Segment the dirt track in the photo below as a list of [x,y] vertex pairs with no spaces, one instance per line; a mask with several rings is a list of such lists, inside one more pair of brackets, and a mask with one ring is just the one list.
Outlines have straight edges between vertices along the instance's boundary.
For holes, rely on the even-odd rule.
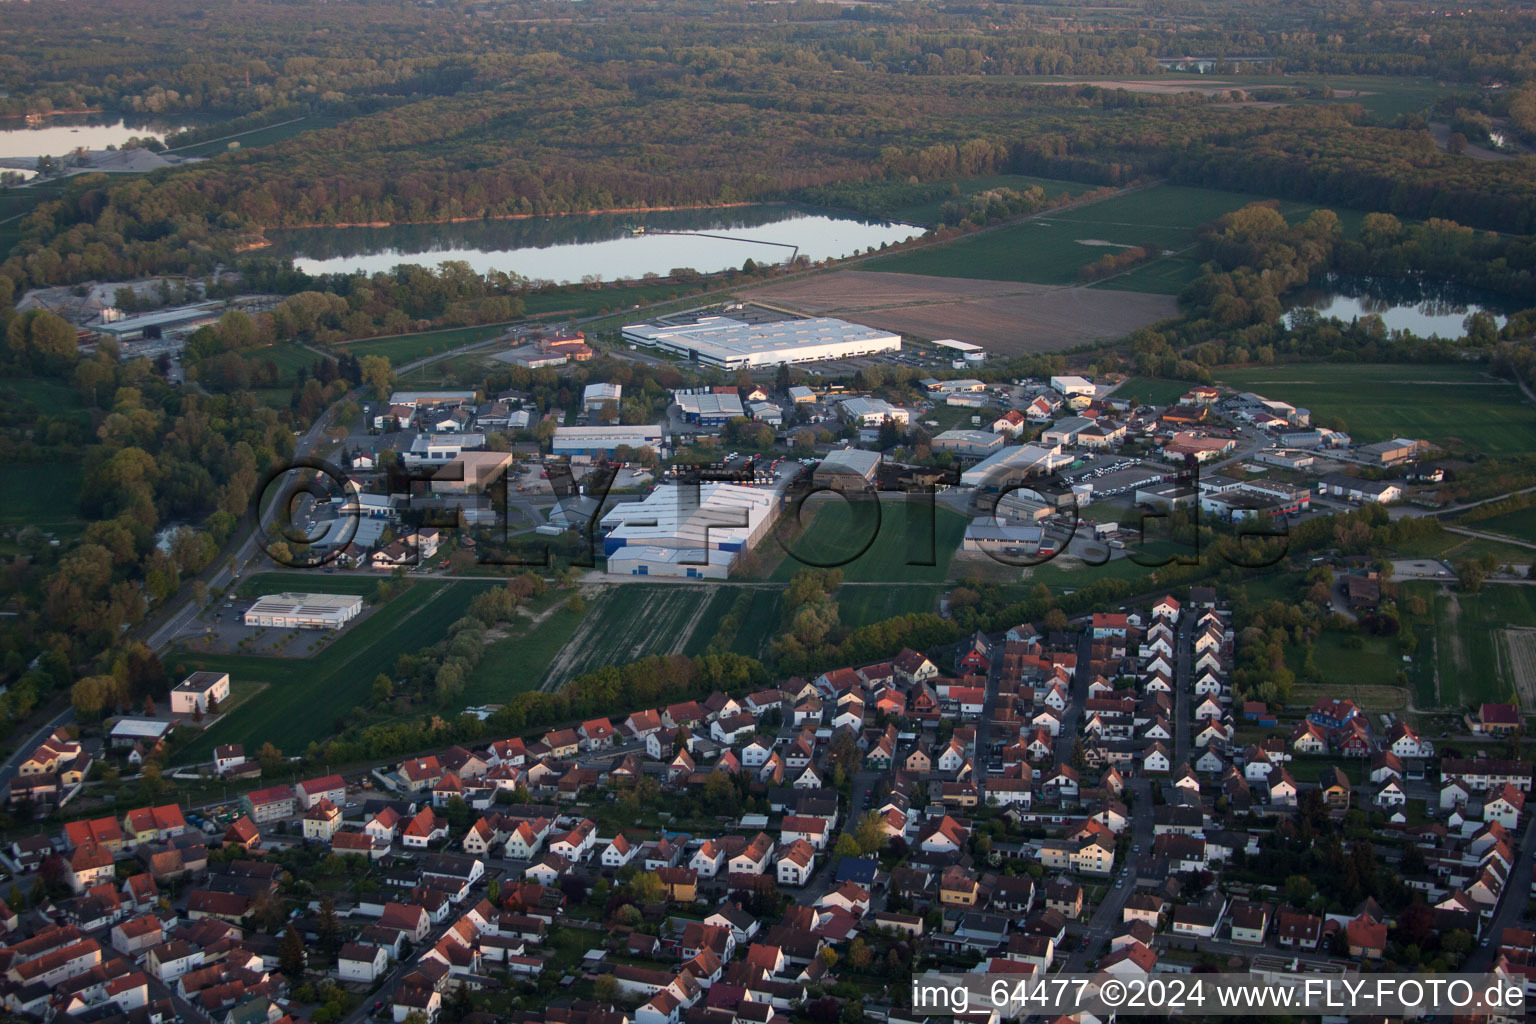
[[745,290],[742,295],[816,315],[845,316],[874,326],[930,339],[956,337],[1008,355],[1060,350],[1088,342],[1123,336],[1136,328],[1176,314],[1176,304],[1171,296],[1106,290],[893,273],[846,270]]

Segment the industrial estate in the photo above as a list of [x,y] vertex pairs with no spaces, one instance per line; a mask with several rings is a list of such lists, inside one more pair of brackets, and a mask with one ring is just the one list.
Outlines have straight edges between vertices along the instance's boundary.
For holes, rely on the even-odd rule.
[[[1528,10],[1480,1],[1443,11],[1392,0],[1323,10],[1229,0],[1180,3],[545,4],[527,0],[202,4],[181,0],[38,0],[5,6],[0,83],[0,449],[10,473],[0,510],[0,1014],[54,1024],[975,1024],[1112,1024],[1088,1005],[938,1012],[913,989],[927,973],[1025,993],[1077,980],[1153,993],[1221,974],[1264,985],[1409,976],[1495,982],[1499,1005],[1426,1008],[1422,1020],[1518,1024],[1536,990],[1536,736],[1536,46]],[[1390,1019],[1360,1004],[1326,1020]],[[1215,1014],[1148,1006],[1171,1021]]]

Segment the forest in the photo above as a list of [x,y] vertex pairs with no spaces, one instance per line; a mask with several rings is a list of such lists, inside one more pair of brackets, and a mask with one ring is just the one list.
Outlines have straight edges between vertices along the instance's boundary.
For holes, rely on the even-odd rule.
[[[581,7],[579,17],[542,3],[246,5],[223,9],[178,0],[152,5],[88,0],[57,19],[52,2],[19,6],[0,31],[0,111],[86,110],[184,116],[196,122],[173,146],[292,116],[326,114],[323,125],[284,140],[133,178],[82,177],[19,221],[21,240],[0,267],[17,289],[161,273],[205,273],[241,254],[259,254],[265,230],[294,226],[420,223],[642,207],[692,206],[821,194],[835,201],[853,183],[940,197],[946,180],[1016,172],[1115,186],[1152,177],[1518,233],[1536,231],[1532,159],[1477,160],[1441,149],[1425,116],[1442,117],[1484,142],[1493,130],[1526,139],[1536,125],[1536,70],[1508,11],[1478,4],[1451,20],[1393,2],[1317,13],[1253,4],[1143,2],[1112,10],[925,4],[853,9],[810,3]],[[1222,90],[1126,89],[1113,76],[1160,74],[1160,60],[1192,53],[1262,55],[1254,64],[1217,63],[1250,100],[1235,104]],[[983,221],[1035,206],[1030,197],[998,196],[945,210],[944,222]],[[1314,75],[1435,76],[1439,87],[1382,78],[1380,88],[1337,93]],[[1370,97],[1434,95],[1415,112],[1374,109]]]

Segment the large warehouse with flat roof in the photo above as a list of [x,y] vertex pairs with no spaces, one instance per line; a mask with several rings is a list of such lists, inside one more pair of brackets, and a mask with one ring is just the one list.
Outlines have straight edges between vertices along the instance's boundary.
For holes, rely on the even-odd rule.
[[901,340],[896,334],[832,318],[813,318],[762,323],[749,323],[715,314],[684,325],[647,322],[623,327],[624,340],[640,345],[659,348],[700,363],[732,369],[845,358],[900,350]]
[[780,495],[776,489],[754,488],[724,483],[706,483],[695,489],[677,485],[660,485],[641,501],[618,504],[601,518],[609,574],[724,579],[739,554],[755,545],[770,527],[779,511]]
[[652,425],[614,425],[610,426],[558,426],[553,436],[551,450],[554,455],[577,455],[598,456],[610,454],[620,446],[635,449],[648,447],[659,452],[662,446],[663,434],[660,427]]
[[961,474],[961,485],[967,487],[987,487],[998,490],[1031,476],[1047,473],[1072,461],[1073,456],[1062,454],[1058,445],[1046,447],[1030,444],[1006,447],[994,453]]
[[361,596],[335,594],[282,593],[260,597],[243,615],[244,625],[284,628],[338,629],[362,610]]

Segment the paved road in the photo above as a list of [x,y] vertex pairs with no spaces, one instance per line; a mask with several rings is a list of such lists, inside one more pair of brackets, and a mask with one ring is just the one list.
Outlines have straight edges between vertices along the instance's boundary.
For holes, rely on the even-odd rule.
[[[184,631],[190,628],[202,609],[189,589],[182,606],[151,632],[145,643],[152,649],[158,651],[167,647]],[[224,588],[238,580],[239,570],[262,550],[258,542],[261,529],[259,517],[249,526],[249,533],[233,557],[233,573],[228,560],[218,566],[211,576],[205,580],[209,592]],[[316,449],[335,408],[327,409],[295,443],[295,458],[309,455]],[[359,392],[354,391],[350,397],[355,397]]]
[[[993,642],[989,659],[989,671],[984,683],[984,698],[982,710],[976,729],[973,762],[979,768],[975,779],[980,806],[985,806],[988,774],[983,766],[991,757],[991,731],[1000,689],[1003,639]],[[1010,744],[1014,737],[1004,736],[1000,738]]]
[[[879,781],[887,773],[861,770],[854,773],[851,780],[849,806],[837,835],[854,835],[857,831],[859,820],[868,808],[871,797]],[[834,837],[829,840],[827,849],[818,854],[821,864],[804,886],[793,892],[792,897],[794,903],[803,906],[814,906],[823,895],[834,888],[833,851],[838,838]]]
[[1500,534],[1491,533],[1454,526],[1444,525],[1442,528],[1449,532],[1485,540],[1536,550],[1536,543],[1518,539]]
[[1131,861],[1117,864],[1110,889],[1087,923],[1083,933],[1086,940],[1067,960],[1062,970],[1069,973],[1084,973],[1090,959],[1099,955],[1100,951],[1120,928],[1125,903],[1134,890],[1135,872],[1131,865],[1142,856],[1149,855],[1153,840],[1152,783],[1144,777],[1135,777],[1128,784],[1128,789],[1135,797],[1131,817],[1131,836],[1133,845],[1141,848],[1141,854],[1130,853]]
[[1517,926],[1529,902],[1533,871],[1533,865],[1536,861],[1536,825],[1527,820],[1524,834],[1517,848],[1512,869],[1500,902],[1484,934],[1483,944],[1472,953],[1462,970],[1472,972],[1484,970],[1492,964],[1504,928]]
[[1174,755],[1172,768],[1176,770],[1187,762],[1191,733],[1191,714],[1192,694],[1190,689],[1193,663],[1192,637],[1196,617],[1190,607],[1181,618],[1176,641],[1177,646],[1174,685]]
[[15,752],[0,765],[0,787],[4,787],[16,773],[21,762],[33,752],[43,741],[45,737],[56,729],[73,721],[74,713],[72,708],[67,708],[39,728],[35,734],[21,744]]
[[1081,735],[1081,726],[1089,684],[1092,678],[1091,663],[1092,642],[1087,630],[1080,634],[1076,651],[1077,661],[1069,691],[1069,703],[1063,714],[1060,732],[1055,743],[1055,760],[1057,764],[1071,764],[1072,752]]

